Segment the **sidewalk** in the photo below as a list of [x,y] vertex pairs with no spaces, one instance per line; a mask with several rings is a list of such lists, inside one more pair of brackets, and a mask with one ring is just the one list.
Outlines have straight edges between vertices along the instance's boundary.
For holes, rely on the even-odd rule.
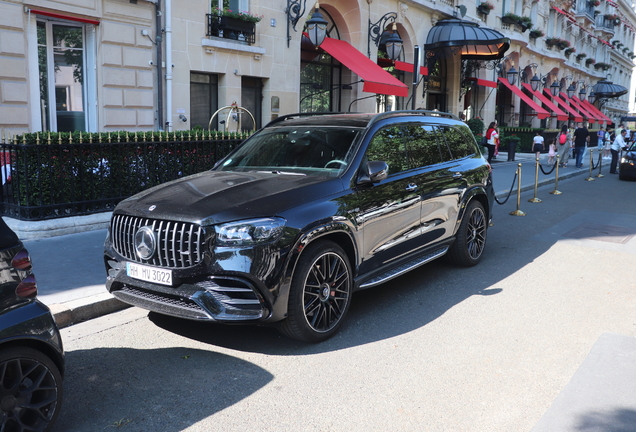
[[[5,221],[20,237],[31,254],[34,264],[34,272],[38,281],[39,299],[51,308],[58,324],[61,328],[129,307],[110,295],[104,286],[106,275],[103,260],[103,245],[111,212],[97,214],[34,222],[19,221],[5,217]],[[525,153],[517,154],[515,160],[508,162],[506,153],[500,152],[496,160],[493,160],[493,179],[496,195],[499,199],[504,199],[510,190],[518,165],[522,165],[521,191],[526,191],[534,189],[535,173],[535,155]],[[589,176],[589,152],[582,169],[576,169],[571,160],[568,168],[559,168],[559,180],[577,176]],[[548,176],[539,171],[539,186],[554,183],[555,173]],[[547,155],[542,155],[541,161],[547,173]],[[516,182],[510,199],[514,199],[517,188]]]

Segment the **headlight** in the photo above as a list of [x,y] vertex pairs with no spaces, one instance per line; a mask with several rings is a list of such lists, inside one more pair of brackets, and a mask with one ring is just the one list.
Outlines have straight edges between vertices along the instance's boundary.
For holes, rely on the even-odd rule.
[[221,247],[234,246],[246,246],[275,241],[282,235],[285,227],[286,221],[280,218],[266,218],[262,219],[256,219],[233,222],[215,226],[216,235],[216,245]]

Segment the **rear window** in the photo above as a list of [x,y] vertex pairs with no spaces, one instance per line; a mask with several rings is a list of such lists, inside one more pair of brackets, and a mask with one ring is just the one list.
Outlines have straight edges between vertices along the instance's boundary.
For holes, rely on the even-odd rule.
[[[459,159],[471,156],[477,154],[477,149],[471,134],[467,126],[440,126],[443,135],[454,159]],[[466,129],[465,132],[459,129]]]

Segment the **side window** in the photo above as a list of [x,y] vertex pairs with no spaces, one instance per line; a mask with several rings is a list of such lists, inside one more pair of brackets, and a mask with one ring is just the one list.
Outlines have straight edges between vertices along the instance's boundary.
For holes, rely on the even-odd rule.
[[475,154],[475,147],[460,131],[458,127],[445,126],[441,126],[443,135],[450,149],[454,159],[460,159]]
[[429,125],[414,124],[405,126],[406,140],[407,146],[409,153],[409,160],[410,168],[417,168],[437,164],[443,162],[442,156],[440,151],[437,134],[437,129]]
[[368,161],[385,161],[389,166],[389,175],[395,174],[409,169],[406,156],[406,152],[403,127],[399,126],[393,126],[379,130],[373,137],[367,149],[366,156]]

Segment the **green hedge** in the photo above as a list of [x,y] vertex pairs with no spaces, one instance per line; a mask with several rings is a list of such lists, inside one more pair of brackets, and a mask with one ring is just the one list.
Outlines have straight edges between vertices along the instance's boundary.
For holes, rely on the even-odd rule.
[[[204,139],[197,135],[198,140],[164,140],[176,137],[163,134],[161,141],[152,142],[114,141],[111,133],[111,142],[100,142],[87,143],[75,143],[75,136],[79,137],[79,133],[52,134],[50,141],[34,134],[27,134],[16,139],[19,144],[1,144],[0,149],[10,167],[11,182],[1,189],[0,202],[3,215],[25,220],[38,220],[111,210],[120,201],[143,190],[168,181],[209,169],[243,141],[244,135],[235,135],[229,139]],[[108,140],[108,134],[100,134],[102,139]],[[146,134],[145,139],[159,136]],[[221,137],[212,133],[211,137]],[[3,169],[8,172],[7,164]]]

